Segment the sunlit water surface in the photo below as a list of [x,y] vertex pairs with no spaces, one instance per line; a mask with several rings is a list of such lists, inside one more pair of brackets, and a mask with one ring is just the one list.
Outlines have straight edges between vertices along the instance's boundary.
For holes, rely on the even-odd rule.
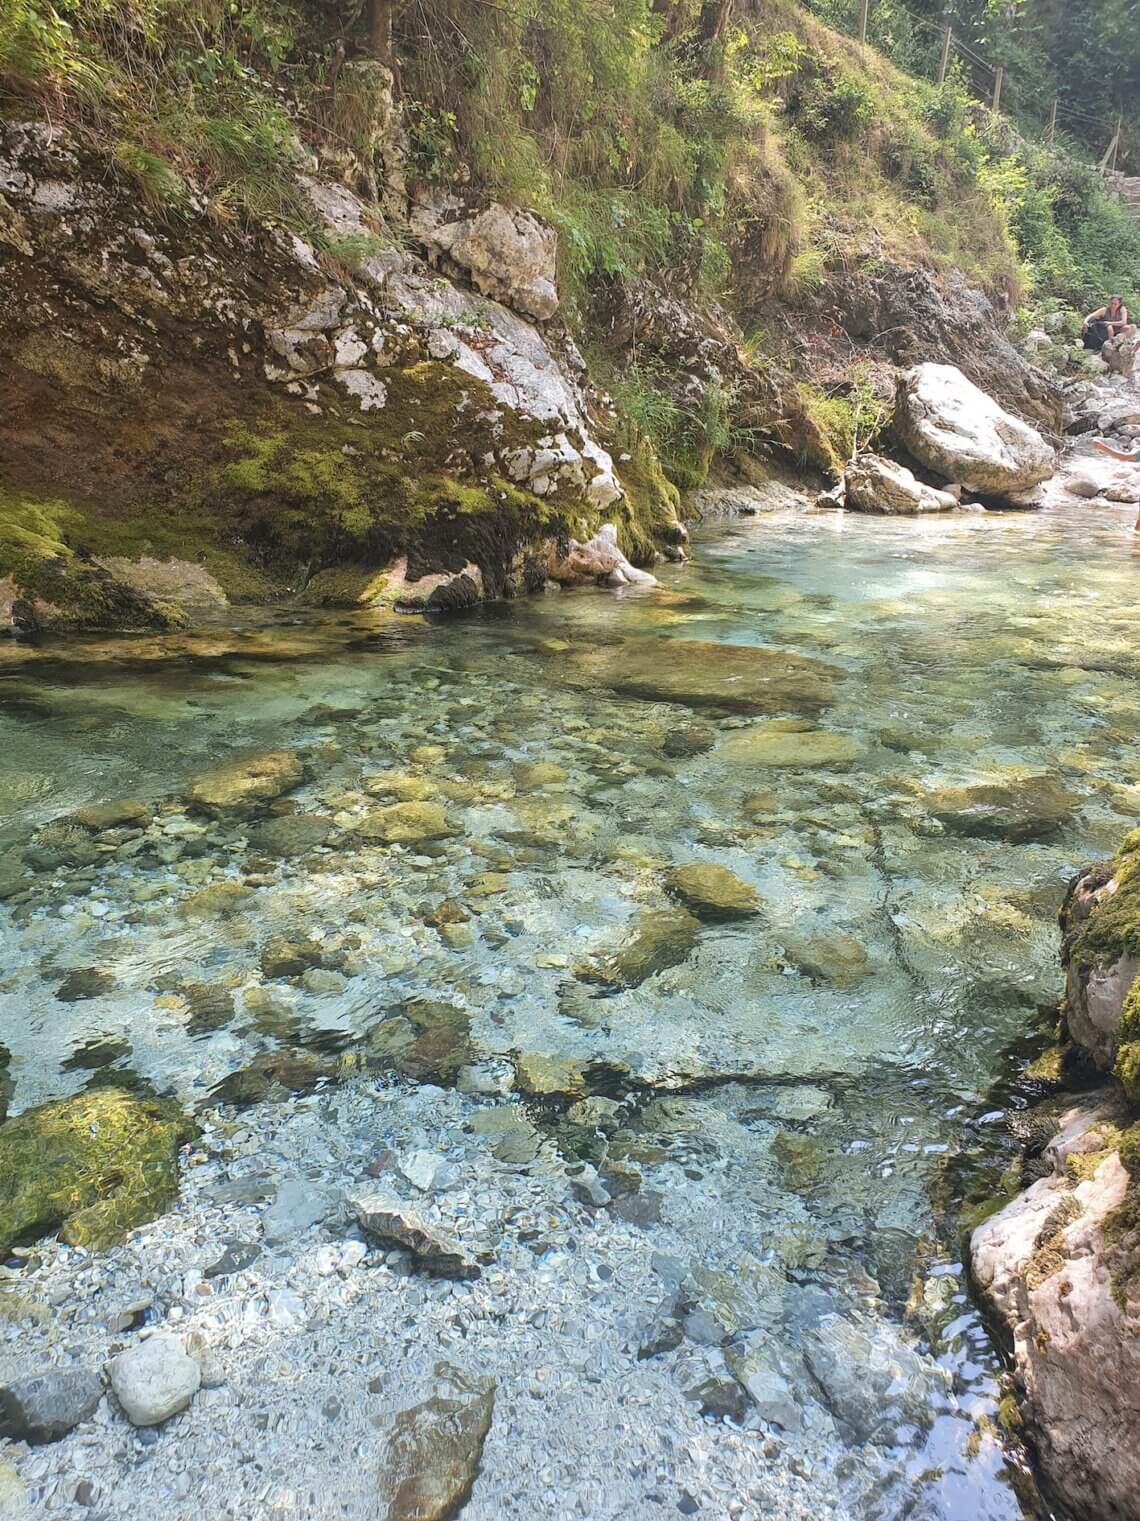
[[[478,1051],[504,1054],[521,1049],[611,1064],[659,1082],[736,1076],[740,1081],[649,1101],[614,1151],[665,1187],[670,1220],[708,1267],[735,1276],[795,1386],[819,1395],[796,1350],[803,1331],[837,1309],[889,1348],[900,1335],[924,1357],[923,1403],[877,1430],[842,1428],[850,1446],[878,1445],[882,1485],[851,1498],[861,1515],[1003,1520],[1020,1516],[1008,1461],[990,1427],[999,1361],[970,1303],[945,1213],[947,1159],[992,1154],[993,1088],[1015,1070],[1013,1049],[1057,990],[1055,908],[1075,866],[1108,850],[1140,811],[1140,569],[1125,509],[1103,515],[1075,513],[908,522],[820,516],[745,520],[704,530],[691,565],[667,568],[659,593],[551,595],[436,624],[369,614],[277,619],[188,637],[79,641],[0,651],[0,854],[20,850],[41,826],[89,803],[131,796],[156,805],[160,828],[83,866],[47,870],[0,908],[0,1041],[9,1048],[17,1109],[126,1072],[198,1104],[218,1080],[281,1041],[326,1052],[348,1049],[412,998],[442,999],[468,1010]],[[770,647],[819,658],[835,669],[834,701],[812,721],[855,742],[849,761],[810,768],[729,765],[718,748],[752,717],[622,695],[582,682],[582,653],[650,637],[666,669],[680,640]],[[291,797],[335,826],[325,847],[282,861],[260,852],[242,821],[216,824],[185,814],[177,800],[191,775],[234,754],[303,749],[312,778]],[[626,988],[578,976],[622,946],[640,912],[664,907],[663,870],[685,861],[721,862],[758,890],[764,909],[750,920],[705,926],[687,956]],[[943,833],[923,805],[933,788],[1047,772],[1075,794],[1073,816],[1051,835],[1015,844]],[[380,802],[361,794],[361,778],[389,768],[439,784],[456,833],[426,847],[381,848],[352,835],[353,820]],[[309,935],[341,947],[341,986],[274,983],[276,1019],[249,1015],[268,935]],[[253,893],[223,919],[186,912],[189,896],[218,881],[253,883]],[[424,915],[444,899],[472,908],[470,944],[448,945]],[[106,973],[97,996],[58,1000],[69,971]],[[678,756],[678,730],[708,728],[713,748]],[[471,886],[485,871],[506,872],[505,890],[474,897]],[[553,762],[565,774],[534,783],[533,762]]]

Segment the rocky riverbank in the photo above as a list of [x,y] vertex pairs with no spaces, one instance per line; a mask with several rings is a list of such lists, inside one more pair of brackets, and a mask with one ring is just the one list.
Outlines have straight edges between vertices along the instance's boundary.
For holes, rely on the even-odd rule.
[[1085,1090],[1079,1099],[1052,1098],[1034,1119],[1034,1143],[1018,1174],[1027,1187],[974,1231],[971,1243],[972,1270],[979,1289],[1011,1339],[1019,1417],[1051,1487],[1072,1514],[1093,1521],[1127,1521],[1140,1507],[1140,1085],[1140,832],[1132,833],[1111,861],[1085,870],[1074,879],[1061,914],[1066,985],[1058,1043],[1031,1071],[1052,1088]]

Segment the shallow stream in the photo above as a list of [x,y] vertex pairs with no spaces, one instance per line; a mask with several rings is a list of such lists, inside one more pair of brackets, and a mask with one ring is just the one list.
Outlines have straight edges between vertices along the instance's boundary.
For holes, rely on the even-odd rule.
[[[10,1050],[15,1110],[107,1080],[148,1083],[193,1105],[260,1054],[288,1048],[329,1062],[400,1060],[435,1005],[461,1013],[467,1091],[523,1052],[576,1063],[593,1093],[631,1101],[605,1141],[565,1122],[557,1094],[537,1112],[567,1164],[583,1164],[603,1222],[624,1177],[646,1206],[622,1205],[623,1220],[688,1269],[694,1315],[691,1342],[752,1360],[760,1411],[740,1415],[758,1448],[774,1434],[812,1454],[821,1514],[1017,1521],[1016,1468],[993,1427],[1000,1362],[971,1304],[946,1218],[948,1158],[992,1158],[1002,1115],[986,1100],[1057,989],[1056,907],[1073,870],[1111,849],[1140,813],[1140,571],[1128,509],[1098,514],[1084,507],[1035,515],[952,516],[930,521],[780,515],[709,526],[656,593],[550,595],[436,623],[370,614],[267,618],[196,635],[76,641],[0,650],[0,958],[0,1042]],[[212,819],[180,802],[193,777],[228,759],[267,751],[299,754],[307,777],[256,817],[239,810]],[[670,866],[724,865],[759,895],[759,912],[691,921],[665,886]],[[442,805],[447,828],[420,842],[385,843],[360,822],[401,800]],[[822,664],[774,668],[770,689],[717,663],[721,646],[765,647]],[[87,806],[128,798],[147,807],[99,832],[48,827]],[[262,953],[272,937],[325,948],[305,972],[272,976]],[[603,1382],[590,1407],[602,1446],[620,1423]],[[455,1052],[422,1064],[421,1077],[454,1083]],[[509,1513],[477,1486],[472,1515]],[[18,879],[18,853],[29,850],[35,876]],[[626,1500],[626,1517],[669,1513]],[[954,789],[992,785],[995,799]]]

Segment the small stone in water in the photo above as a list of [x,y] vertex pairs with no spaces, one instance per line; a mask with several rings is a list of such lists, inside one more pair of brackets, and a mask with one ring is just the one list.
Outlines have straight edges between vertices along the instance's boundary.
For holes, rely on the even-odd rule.
[[20,1379],[0,1389],[0,1430],[17,1439],[35,1443],[54,1442],[92,1414],[103,1396],[103,1384],[96,1373],[77,1370],[48,1370],[42,1373]]
[[71,971],[56,990],[56,998],[63,1002],[77,1002],[105,996],[114,989],[114,979],[110,974],[97,968],[85,968]]
[[156,1336],[122,1353],[111,1364],[112,1387],[128,1419],[136,1426],[151,1426],[159,1424],[187,1406],[201,1385],[200,1365],[185,1353],[179,1339],[168,1336]]
[[260,1248],[256,1243],[236,1240],[227,1243],[226,1248],[222,1256],[204,1270],[203,1276],[207,1279],[223,1276],[227,1276],[243,1271],[260,1255]]

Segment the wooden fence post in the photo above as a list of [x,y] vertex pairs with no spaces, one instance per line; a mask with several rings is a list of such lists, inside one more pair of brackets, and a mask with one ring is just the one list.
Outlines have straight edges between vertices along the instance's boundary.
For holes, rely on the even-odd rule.
[[1000,101],[1003,78],[1003,66],[998,65],[995,72],[992,105],[992,111],[997,112],[1000,108]]
[[948,68],[952,37],[952,27],[948,21],[945,29],[938,73],[938,84],[942,85],[945,81]]
[[1052,108],[1047,140],[1050,146],[1054,145],[1055,137],[1055,133],[1058,105],[1058,101],[1055,97]]
[[860,0],[859,23],[859,41],[861,45],[865,45],[867,31],[869,0]]

